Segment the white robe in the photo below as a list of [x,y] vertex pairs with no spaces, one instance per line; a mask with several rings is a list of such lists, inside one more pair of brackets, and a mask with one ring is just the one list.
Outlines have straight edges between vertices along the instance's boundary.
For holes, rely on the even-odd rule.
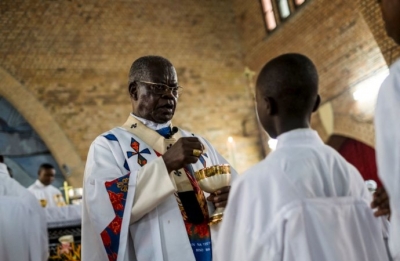
[[0,163],[0,253],[0,261],[14,261],[18,260],[29,261],[43,261],[47,260],[48,254],[48,241],[46,219],[44,211],[35,197],[25,188],[12,178],[10,178],[5,164]]
[[35,196],[39,201],[44,198],[47,202],[46,208],[47,207],[58,207],[56,199],[57,195],[59,195],[58,199],[63,203],[61,204],[65,204],[61,191],[52,185],[51,184],[46,186],[43,184],[38,180],[36,180],[35,183],[28,187],[28,190],[35,195]]
[[400,260],[400,116],[400,60],[391,66],[390,70],[390,74],[383,83],[380,89],[376,106],[375,118],[376,147],[378,170],[378,174],[390,198],[391,216],[391,225],[389,239],[389,246],[394,260]]
[[[194,255],[174,193],[182,185],[174,174],[168,174],[163,160],[156,152],[163,154],[170,140],[167,140],[131,116],[123,127],[116,128],[96,138],[89,150],[84,178],[83,216],[82,231],[82,261],[106,261],[110,260],[127,261],[195,261]],[[123,211],[117,213],[110,201],[111,192],[107,192],[106,185],[110,185],[114,180],[121,188],[125,188]],[[228,163],[206,140],[200,138],[205,147],[208,156],[205,160],[208,166]],[[107,256],[106,247],[111,248],[109,238],[107,230],[115,220],[116,227],[120,225],[118,239],[111,239],[114,245],[117,241],[117,253],[113,257]],[[211,226],[211,238],[212,242],[216,239],[216,235],[219,225]],[[190,137],[195,135],[181,130],[173,137]],[[137,153],[132,156],[133,148],[131,138],[138,142]],[[195,171],[205,167],[199,160],[196,164],[191,165]],[[147,164],[142,167],[138,164],[139,156],[143,157]],[[208,203],[209,211],[213,212],[213,205]],[[146,136],[139,138],[135,131]],[[232,175],[235,177],[236,173],[232,168]]]
[[[220,230],[216,247],[217,261],[295,260],[303,261],[316,260],[329,260],[324,258],[316,259],[310,259],[299,251],[291,253],[292,259],[282,256],[281,250],[282,242],[272,243],[279,238],[283,239],[285,231],[279,227],[282,223],[286,213],[281,213],[288,205],[296,201],[310,198],[347,197],[361,198],[367,205],[371,200],[371,195],[366,188],[361,176],[357,170],[343,159],[337,152],[324,144],[315,131],[308,129],[298,129],[283,134],[279,136],[276,150],[265,159],[241,175],[232,185],[229,201]],[[385,260],[386,252],[384,246],[382,233],[377,235],[383,256],[381,260]],[[313,253],[313,249],[305,248],[305,252]],[[368,209],[369,213],[372,218],[372,210]],[[309,245],[313,245],[310,239]],[[329,245],[324,246],[329,249]],[[303,242],[305,246],[307,242]]]

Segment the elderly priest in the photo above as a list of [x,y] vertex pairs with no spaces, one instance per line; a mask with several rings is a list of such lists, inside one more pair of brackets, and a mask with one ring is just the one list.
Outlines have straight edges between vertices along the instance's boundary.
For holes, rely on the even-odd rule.
[[132,64],[129,75],[129,94],[132,105],[132,112],[124,124],[97,137],[90,147],[84,178],[84,184],[82,238],[82,257],[84,261],[106,261],[110,260],[127,261],[141,260],[212,261],[213,245],[219,224],[208,225],[210,211],[217,207],[225,207],[230,187],[225,187],[208,197],[200,188],[194,176],[194,172],[208,166],[227,163],[208,141],[194,134],[172,126],[171,122],[182,87],[179,86],[175,68],[167,59],[157,56],[147,56],[138,59]]

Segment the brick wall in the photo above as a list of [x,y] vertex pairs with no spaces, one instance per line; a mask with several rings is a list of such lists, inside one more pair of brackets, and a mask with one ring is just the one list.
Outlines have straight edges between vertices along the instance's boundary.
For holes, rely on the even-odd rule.
[[[266,61],[284,52],[301,52],[313,59],[319,69],[323,102],[331,102],[334,109],[336,132],[350,136],[357,136],[357,131],[363,130],[362,141],[373,145],[373,129],[370,122],[357,122],[349,113],[356,105],[351,97],[351,88],[359,81],[369,76],[399,54],[385,35],[376,5],[373,0],[348,1],[344,0],[310,0],[295,14],[267,37],[259,0],[242,1],[238,0],[170,1],[162,2],[154,0],[143,1],[69,0],[2,0],[0,4],[0,67],[21,84],[46,111],[46,119],[59,126],[74,149],[84,162],[90,142],[99,134],[124,122],[130,110],[126,84],[128,70],[133,60],[143,55],[156,54],[169,58],[176,66],[181,84],[185,87],[173,123],[202,135],[211,141],[224,156],[229,157],[226,144],[228,136],[234,137],[236,144],[235,158],[237,167],[241,171],[260,160],[260,148],[253,108],[246,89],[246,81],[242,73],[246,65],[257,72]],[[63,147],[57,139],[50,138],[46,141],[54,154]],[[327,139],[317,114],[312,125]],[[21,100],[13,99],[13,105],[26,106],[21,94]],[[1,93],[10,93],[6,84],[2,83],[0,87]],[[42,116],[39,112],[36,118],[31,117],[31,121],[40,121]],[[44,129],[43,124],[35,124]]]
[[[229,135],[236,139],[236,160],[238,169],[242,171],[258,161],[260,157],[258,141],[256,136],[243,136],[242,123],[252,109],[249,105],[245,88],[244,67],[231,2],[227,0],[183,1],[113,1],[97,0],[88,1],[2,0],[0,4],[0,66],[26,87],[31,94],[42,104],[77,150],[80,157],[85,160],[89,145],[96,136],[107,130],[124,122],[130,111],[129,98],[127,94],[127,74],[132,61],[143,55],[153,54],[162,55],[170,59],[177,68],[179,81],[185,88],[173,123],[203,136],[211,141],[223,155],[228,156],[226,142]],[[51,143],[57,144],[57,140],[52,140]],[[0,84],[0,88],[8,87]]]
[[363,16],[375,38],[387,63],[390,64],[394,63],[400,56],[400,47],[391,39],[387,35],[384,29],[384,22],[382,18],[381,11],[378,4],[376,0],[358,0],[359,2],[360,10]]
[[[289,52],[299,52],[308,56],[316,63],[320,76],[320,92],[323,102],[332,101],[336,121],[341,119],[345,119],[346,124],[337,123],[335,126],[347,126],[346,132],[341,128],[339,132],[356,134],[354,126],[362,124],[354,120],[349,114],[349,110],[356,105],[351,97],[352,93],[351,89],[355,84],[371,75],[377,70],[387,65],[380,49],[361,12],[359,4],[355,1],[339,0],[308,0],[303,7],[277,29],[267,36],[264,25],[259,1],[246,1],[234,0],[234,9],[238,24],[239,38],[242,44],[245,64],[249,66],[252,70],[259,71],[265,62],[278,55]],[[363,137],[365,143],[373,145],[373,128],[364,128],[369,132]],[[314,117],[313,124],[317,130],[321,128],[319,120]]]

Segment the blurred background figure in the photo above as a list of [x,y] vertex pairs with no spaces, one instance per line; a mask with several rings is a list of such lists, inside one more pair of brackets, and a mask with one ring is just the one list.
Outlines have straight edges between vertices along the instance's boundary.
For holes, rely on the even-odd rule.
[[3,261],[14,261],[18,260],[31,261],[43,261],[47,259],[48,255],[48,238],[47,233],[46,218],[43,210],[34,196],[25,188],[21,186],[18,182],[11,178],[7,170],[7,166],[3,162],[3,156],[0,156],[0,237],[0,259]]
[[54,180],[56,172],[54,166],[47,163],[43,163],[40,167],[38,171],[38,179],[27,189],[33,193],[38,200],[44,204],[44,199],[46,203],[46,206],[51,207],[63,206],[65,203],[61,191],[52,185],[51,184]]

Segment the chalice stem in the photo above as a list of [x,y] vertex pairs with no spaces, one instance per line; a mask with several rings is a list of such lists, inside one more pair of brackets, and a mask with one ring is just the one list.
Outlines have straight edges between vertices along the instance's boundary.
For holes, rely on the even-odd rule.
[[217,207],[213,214],[213,216],[218,215],[223,215],[224,209],[226,208],[222,207],[218,207],[218,209]]
[[210,225],[217,224],[222,221],[224,209],[226,209],[222,207],[218,207],[214,212],[210,218],[210,222],[209,223]]

